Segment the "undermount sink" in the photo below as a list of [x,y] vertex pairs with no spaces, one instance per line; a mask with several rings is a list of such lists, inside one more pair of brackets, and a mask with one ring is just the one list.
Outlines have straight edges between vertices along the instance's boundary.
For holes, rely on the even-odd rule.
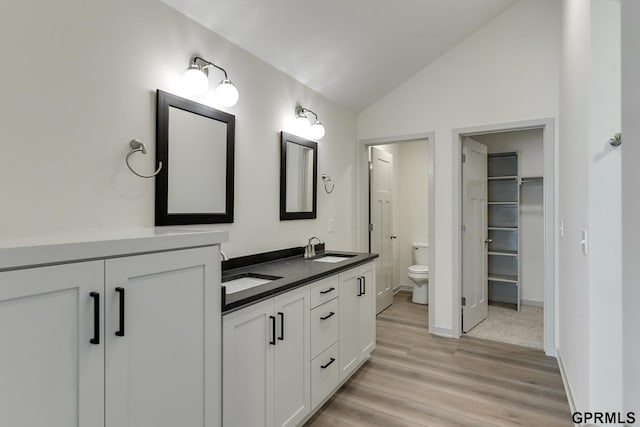
[[312,260],[318,262],[331,263],[336,263],[344,261],[354,256],[354,255],[331,254],[330,254],[328,254]]
[[231,294],[265,284],[281,278],[282,277],[250,273],[245,273],[225,278],[222,282],[224,285],[226,294]]

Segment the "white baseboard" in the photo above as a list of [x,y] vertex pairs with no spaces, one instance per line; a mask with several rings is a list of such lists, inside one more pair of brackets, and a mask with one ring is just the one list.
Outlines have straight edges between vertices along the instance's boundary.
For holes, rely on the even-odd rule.
[[395,287],[394,286],[393,293],[395,294],[399,292],[400,291],[404,291],[411,292],[413,291],[413,287],[410,285],[406,285],[402,284]]
[[540,301],[528,300],[521,299],[521,305],[524,305],[538,307],[544,307],[544,302]]
[[[556,349],[557,359],[560,372],[568,402],[571,414],[577,411],[576,410],[575,401],[574,401],[569,380],[567,376],[566,371],[563,360],[560,353],[559,349]],[[583,425],[574,423],[575,427],[579,427]]]
[[454,336],[452,329],[448,328],[445,328],[434,326],[429,325],[429,333],[438,336],[449,338],[459,338],[456,336]]

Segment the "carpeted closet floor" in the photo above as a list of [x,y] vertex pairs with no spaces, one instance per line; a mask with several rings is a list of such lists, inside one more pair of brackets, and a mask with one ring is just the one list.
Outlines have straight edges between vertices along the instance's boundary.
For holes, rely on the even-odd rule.
[[494,305],[489,305],[489,313],[487,318],[466,334],[468,336],[532,348],[537,349],[543,349],[543,307],[522,306],[519,312],[510,308]]

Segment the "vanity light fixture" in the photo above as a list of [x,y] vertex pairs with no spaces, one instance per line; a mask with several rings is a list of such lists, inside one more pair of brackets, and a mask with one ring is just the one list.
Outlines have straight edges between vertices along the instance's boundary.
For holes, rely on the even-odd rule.
[[239,97],[238,91],[233,82],[228,77],[226,70],[219,66],[198,56],[192,58],[188,68],[184,74],[183,80],[189,91],[197,95],[203,95],[208,89],[208,69],[214,67],[220,70],[224,73],[224,78],[219,84],[215,91],[216,95],[216,100],[221,106],[228,107],[234,106],[237,102]]
[[[318,140],[322,139],[325,134],[325,128],[319,120],[317,114],[313,111],[299,105],[296,105],[296,113],[295,123],[296,127],[299,131],[303,131],[307,133],[311,139]],[[315,121],[311,123],[306,113],[310,113],[314,115]]]

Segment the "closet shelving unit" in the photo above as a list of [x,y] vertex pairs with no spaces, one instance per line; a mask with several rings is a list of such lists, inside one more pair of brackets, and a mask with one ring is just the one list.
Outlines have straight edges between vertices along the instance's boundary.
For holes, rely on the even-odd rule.
[[519,232],[520,178],[518,172],[518,155],[515,151],[506,153],[494,153],[488,155],[488,276],[489,300],[506,303],[513,304],[520,311],[520,276]]

